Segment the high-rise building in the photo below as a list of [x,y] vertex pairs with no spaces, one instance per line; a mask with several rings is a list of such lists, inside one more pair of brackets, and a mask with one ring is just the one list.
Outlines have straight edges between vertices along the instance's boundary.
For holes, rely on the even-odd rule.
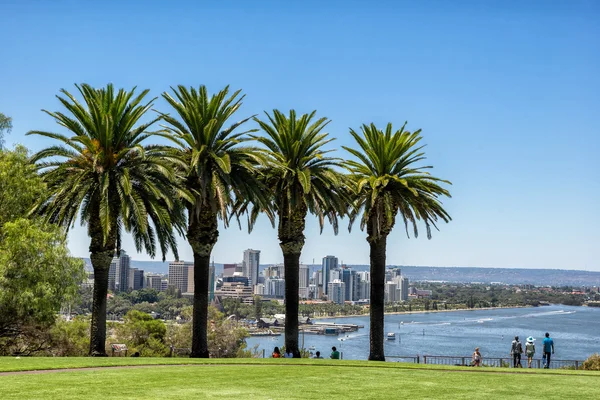
[[306,265],[301,264],[299,267],[299,288],[308,288],[309,284],[310,284],[309,273],[309,267]]
[[174,287],[178,289],[181,293],[185,293],[189,291],[189,286],[190,268],[192,271],[192,288],[193,286],[193,271],[194,265],[192,262],[178,261],[173,261],[169,263],[169,272],[168,277],[169,285]]
[[397,296],[397,287],[398,287],[397,283],[392,281],[388,281],[385,285],[385,302],[390,302],[390,303],[398,301]]
[[157,274],[147,273],[149,274],[145,274],[145,287],[154,289],[158,291],[162,291],[162,285],[163,275]]
[[121,250],[120,255],[115,255],[112,260],[110,265],[109,272],[109,289],[116,292],[123,291],[127,291],[129,287],[129,280],[130,258],[124,250]]
[[333,281],[336,280],[342,280],[342,270],[338,269],[333,269],[329,271],[329,278],[328,283]]
[[324,292],[327,296],[328,292],[328,284],[330,281],[330,271],[338,268],[338,258],[332,255],[328,255],[322,259],[322,284]]
[[262,284],[259,284],[255,285],[254,290],[254,294],[257,295],[261,295],[261,296],[265,294],[265,285],[261,283]]
[[243,268],[242,275],[251,278],[251,284],[254,285],[258,283],[258,274],[260,262],[260,250],[248,249],[244,251],[243,264]]
[[328,297],[333,303],[340,304],[344,304],[345,298],[345,283],[338,279],[328,283]]
[[130,268],[129,273],[129,278],[128,282],[129,286],[129,289],[135,290],[139,290],[143,288],[144,286],[144,270],[141,270],[137,268]]
[[370,300],[370,280],[361,279],[359,285],[359,290],[358,294],[359,300]]
[[355,301],[354,296],[355,288],[356,275],[356,271],[346,268],[345,268],[340,271],[341,273],[341,279],[345,284],[345,301]]
[[399,286],[400,293],[399,296],[399,301],[407,301],[408,299],[408,293],[409,281],[407,277],[402,276],[400,277]]
[[224,264],[223,269],[223,277],[232,276],[233,276],[236,270],[236,265],[235,263],[233,264]]
[[285,294],[285,280],[278,278],[266,278],[264,286],[265,284],[264,295],[271,296],[279,298],[283,298]]

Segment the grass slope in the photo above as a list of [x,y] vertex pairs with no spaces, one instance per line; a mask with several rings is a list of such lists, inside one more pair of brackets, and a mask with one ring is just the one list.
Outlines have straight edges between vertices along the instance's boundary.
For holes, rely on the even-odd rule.
[[336,399],[442,398],[446,399],[499,398],[539,399],[600,398],[600,374],[574,371],[520,371],[516,373],[506,369],[483,369],[479,370],[392,363],[372,363],[360,361],[292,360],[261,360],[117,359],[64,358],[56,359],[0,359],[0,369],[15,371],[14,362],[20,361],[20,370],[44,368],[51,364],[60,368],[81,366],[92,367],[113,364],[146,364],[172,362],[190,362],[187,366],[154,366],[135,368],[91,370],[0,376],[1,399],[84,399],[88,400],[112,398],[137,399]]

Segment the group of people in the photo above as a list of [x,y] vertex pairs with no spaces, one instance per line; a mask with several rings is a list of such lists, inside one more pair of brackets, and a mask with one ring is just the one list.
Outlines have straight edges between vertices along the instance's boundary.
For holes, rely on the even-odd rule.
[[[513,368],[522,368],[521,359],[522,354],[525,353],[528,360],[528,368],[530,368],[536,351],[535,344],[536,339],[530,336],[526,339],[525,351],[517,335],[511,343],[511,349],[510,353],[513,361]],[[546,332],[545,337],[542,343],[544,368],[546,369],[550,367],[551,354],[554,354],[554,343],[548,332]],[[474,366],[482,366],[482,356],[477,346],[472,356],[472,361]]]
[[[293,354],[294,353],[285,351],[287,352],[282,356],[280,349],[276,346],[273,351],[272,356],[272,358],[294,358]],[[335,346],[333,346],[332,349],[330,356],[331,359],[340,359],[340,354],[337,350]],[[324,359],[321,355],[320,351],[316,351],[315,356],[312,358],[319,359]]]

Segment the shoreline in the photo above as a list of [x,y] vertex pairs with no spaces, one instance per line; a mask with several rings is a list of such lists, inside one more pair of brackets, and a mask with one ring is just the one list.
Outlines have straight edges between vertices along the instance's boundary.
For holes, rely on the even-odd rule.
[[[466,311],[492,310],[505,309],[533,308],[533,306],[512,306],[510,307],[486,307],[482,308],[462,309],[440,310],[427,310],[407,311],[389,312],[385,312],[384,315],[393,315],[412,314],[435,313],[449,312]],[[311,317],[311,320],[326,319],[348,318],[359,317],[369,317],[368,313],[364,314],[353,314],[349,315],[329,316],[321,316]]]

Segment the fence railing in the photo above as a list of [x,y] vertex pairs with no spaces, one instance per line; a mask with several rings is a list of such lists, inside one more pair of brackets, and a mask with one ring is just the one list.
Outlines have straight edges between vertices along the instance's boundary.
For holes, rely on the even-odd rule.
[[[440,365],[463,366],[472,366],[472,356],[462,356],[420,355],[416,356],[386,356],[386,361],[416,363]],[[482,366],[487,367],[512,367],[512,357],[489,357],[482,359]],[[551,359],[550,366],[551,369],[579,369],[583,361],[579,360],[569,360]],[[541,359],[532,359],[531,368],[544,368],[545,360]],[[528,368],[528,363],[527,358],[523,357],[521,361],[522,368]]]

